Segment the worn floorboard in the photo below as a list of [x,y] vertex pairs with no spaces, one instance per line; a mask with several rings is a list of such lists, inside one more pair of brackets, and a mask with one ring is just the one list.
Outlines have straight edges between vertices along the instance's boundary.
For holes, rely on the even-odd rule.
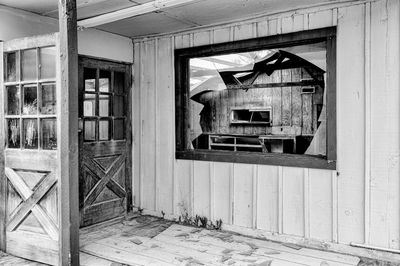
[[[284,244],[246,237],[232,233],[180,225],[157,218],[146,216],[138,216],[125,220],[116,220],[81,229],[80,234],[80,259],[81,265],[90,266],[161,265],[212,265],[297,266],[301,265],[310,266],[388,266],[392,264],[367,260],[361,260],[357,257],[315,250],[292,245]],[[43,264],[28,261],[5,254],[0,252],[0,265],[20,266],[24,265],[31,266],[39,266]]]
[[227,232],[213,231],[169,223],[157,218],[145,217],[139,217],[130,221],[126,221],[109,226],[103,227],[98,231],[95,227],[85,231],[81,239],[81,252],[120,263],[131,265],[273,265],[291,265],[295,266],[302,265],[318,266],[323,265],[337,266],[342,265],[346,266],[357,265],[360,260],[356,257],[301,248],[285,246],[277,243],[249,238]]

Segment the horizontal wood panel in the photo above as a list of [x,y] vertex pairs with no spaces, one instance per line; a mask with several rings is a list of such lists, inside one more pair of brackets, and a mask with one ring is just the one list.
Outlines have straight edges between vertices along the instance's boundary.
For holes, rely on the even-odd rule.
[[35,151],[23,150],[25,151],[8,149],[5,152],[5,166],[11,168],[32,170],[41,171],[55,171],[56,167],[57,159],[57,152],[53,151]]
[[54,46],[56,43],[56,39],[58,35],[59,34],[55,33],[53,34],[43,35],[10,40],[4,43],[4,52],[19,50],[27,49],[32,48],[50,46]]
[[37,233],[35,235],[19,231],[20,232],[11,232],[7,233],[7,253],[20,257],[28,257],[32,260],[41,261],[48,264],[53,265],[57,265],[59,260],[58,255],[58,242],[50,239],[46,237],[39,237]]
[[126,141],[111,141],[113,142],[106,141],[108,142],[85,143],[83,144],[84,148],[83,150],[85,155],[86,154],[93,156],[106,156],[108,152],[109,154],[111,148],[111,154],[124,154],[126,150]]
[[84,219],[81,223],[82,226],[90,225],[102,222],[110,219],[110,217],[114,218],[123,216],[125,213],[125,205],[126,199],[117,198],[117,199],[111,200],[105,203],[100,204],[96,205],[92,205],[87,208],[83,210],[85,214],[86,219]]

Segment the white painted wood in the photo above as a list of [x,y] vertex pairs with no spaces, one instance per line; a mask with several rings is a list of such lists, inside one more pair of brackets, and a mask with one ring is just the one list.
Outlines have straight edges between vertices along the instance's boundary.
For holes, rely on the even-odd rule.
[[115,34],[91,28],[76,32],[78,33],[78,50],[79,54],[91,56],[125,62],[133,63],[133,58],[134,48],[131,39]]
[[224,28],[218,29],[213,30],[213,36],[214,34],[213,40],[214,38],[214,43],[221,43],[230,41],[230,28],[228,27]]
[[193,209],[194,210],[193,215],[205,216],[210,218],[210,162],[202,161],[194,161],[194,166],[193,170],[194,178],[193,176],[194,186],[194,191],[193,198],[194,202]]
[[234,224],[247,227],[252,227],[253,207],[252,208],[253,200],[252,192],[253,186],[252,181],[253,173],[253,169],[252,165],[248,164],[234,164],[234,219]]
[[221,219],[225,225],[225,223],[231,223],[230,218],[230,210],[231,206],[230,201],[230,191],[231,183],[230,176],[231,178],[230,170],[231,166],[230,164],[215,162],[214,165],[213,183],[214,193],[213,199],[214,213],[214,220]]
[[268,20],[268,35],[275,35],[279,33],[278,30],[278,20],[280,19],[270,19],[272,20]]
[[[183,204],[191,215],[202,214],[224,221],[224,225],[236,228],[255,226],[263,231],[304,237],[347,244],[351,242],[363,243],[366,238],[366,218],[371,217],[371,240],[371,244],[399,248],[400,208],[398,171],[399,111],[398,82],[399,13],[398,0],[379,0],[371,3],[371,24],[368,26],[367,8],[370,4],[362,1],[321,8],[302,9],[295,12],[278,14],[253,21],[201,29],[165,37],[171,41],[158,40],[158,56],[168,59],[167,47],[181,48],[250,38],[337,25],[337,135],[338,171],[329,171],[272,166],[256,166],[230,163],[215,163],[180,160],[173,162],[157,162],[158,184],[164,183],[166,188],[159,196],[159,207],[161,198],[168,198],[167,191],[175,198],[175,214],[180,215]],[[172,73],[166,64],[157,59],[157,77],[144,48],[155,49],[149,46],[152,37],[135,44],[135,57],[140,64],[134,68],[142,77],[135,76],[135,92],[140,98],[140,112],[134,115],[145,124],[135,123],[135,127],[143,127],[142,140],[135,135],[135,141],[139,141],[142,149],[135,152],[135,156],[142,155],[142,163],[135,162],[135,176],[138,172],[142,176],[140,189],[135,188],[135,194],[142,189],[142,198],[150,198],[155,195],[145,193],[154,185],[151,173],[154,161],[143,158],[153,158],[146,149],[151,136],[146,134],[150,129],[146,123],[156,121],[157,142],[161,146],[149,149],[174,153],[174,117],[171,113],[174,103],[174,80],[166,77]],[[154,102],[148,101],[148,90],[154,82],[157,78],[158,118],[144,113],[146,108],[154,108]],[[371,187],[366,182],[367,152],[371,152]],[[369,149],[365,132],[368,119],[368,106],[370,114],[370,139],[376,144]],[[161,142],[161,126],[167,128],[165,138],[173,143]],[[370,76],[367,71],[369,60],[372,68]],[[165,92],[160,87],[162,82],[169,92]],[[368,38],[371,38],[371,47],[368,52]],[[171,69],[173,57],[167,60]],[[153,210],[152,204],[147,203],[149,211]],[[160,102],[164,92],[167,100]],[[368,85],[372,91],[368,100]],[[369,205],[366,197],[371,193]],[[369,86],[368,76],[372,78]],[[135,143],[136,151],[140,146]],[[145,161],[147,169],[143,169]],[[144,201],[151,202],[151,198]]]
[[294,14],[292,15],[287,17],[283,17],[282,20],[282,33],[287,33],[291,32],[302,31],[304,28],[304,16],[303,14],[295,15]]
[[[337,155],[339,162],[338,193],[338,218],[339,242],[344,243],[348,243],[352,241],[357,241],[362,242],[364,237],[364,220],[363,216],[364,208],[364,141],[362,136],[364,135],[364,120],[359,118],[364,116],[364,91],[363,87],[364,79],[364,66],[363,62],[364,54],[364,6],[358,5],[339,9],[338,22],[337,47],[337,137]],[[351,64],[349,64],[349,58],[351,58]]]
[[330,241],[332,240],[332,219],[333,221],[332,212],[332,172],[330,171],[315,169],[309,169],[309,211],[310,209],[309,217],[309,221],[310,237],[314,239],[318,239]]
[[191,161],[185,160],[176,160],[175,168],[176,182],[176,191],[175,191],[177,199],[175,204],[176,214],[178,216],[183,215],[187,215],[185,214],[191,215],[193,206],[191,200],[191,183],[190,185],[192,170],[191,165],[192,165]]
[[337,176],[337,172],[332,170],[331,175],[331,185],[332,205],[332,231],[331,233],[333,242],[336,243],[338,242],[338,191]]
[[156,68],[155,55],[156,50],[155,47],[155,40],[150,40],[142,45],[141,49],[143,53],[140,58],[142,67],[140,71],[141,79],[142,81],[139,88],[141,91],[141,116],[142,129],[141,136],[142,146],[140,159],[141,163],[141,182],[143,189],[142,207],[148,209],[156,210],[156,174],[155,170],[156,166],[155,156],[156,148],[156,115],[155,113],[156,93],[155,89],[156,75],[150,75],[147,73],[154,73]]
[[78,25],[82,27],[94,27],[121,20],[154,12],[164,9],[178,6],[190,3],[191,2],[198,1],[200,0],[159,0],[157,1],[153,1],[135,6],[126,8],[112,12],[104,14],[90,18],[78,21]]
[[[156,129],[157,137],[156,156],[157,170],[156,168],[157,178],[157,193],[158,211],[162,211],[169,214],[173,213],[173,192],[173,175],[174,151],[175,147],[171,137],[165,132],[172,132],[175,130],[174,109],[170,102],[174,102],[174,95],[170,92],[174,89],[171,84],[173,84],[173,68],[171,68],[171,59],[173,55],[173,47],[170,38],[159,38],[156,52],[157,56],[157,72],[156,79],[157,89],[156,122],[157,120]],[[164,73],[161,75],[161,71]]]
[[209,191],[210,191],[209,195],[209,199],[210,203],[209,202],[210,208],[210,212],[209,216],[212,222],[213,221],[215,220],[215,210],[214,212],[215,206],[214,207],[215,201],[215,194],[214,190],[215,188],[214,183],[215,185],[214,167],[215,162],[210,162],[209,171],[209,177],[210,175],[209,184]]
[[265,230],[271,232],[278,232],[278,170],[278,166],[270,166],[262,165],[258,166],[257,181],[257,228]]
[[[369,258],[375,260],[391,261],[395,263],[400,263],[400,254],[395,253],[376,250],[371,251],[370,249],[360,248],[340,243],[329,243],[325,241],[318,240],[312,239],[307,239],[298,236],[281,234],[271,233],[261,230],[249,228],[233,225],[223,225],[223,230],[240,234],[244,236],[249,236],[255,238],[260,238],[276,242],[290,243],[302,246],[313,249],[324,251],[332,251],[336,252],[340,254],[349,254],[360,257]],[[356,265],[359,262],[355,262]]]
[[140,162],[141,152],[141,107],[140,109],[141,96],[140,98],[141,91],[140,87],[141,83],[140,77],[141,78],[140,70],[142,65],[141,62],[141,43],[134,43],[134,55],[135,61],[140,63],[135,63],[133,69],[133,78],[132,101],[133,105],[132,110],[133,110],[132,125],[132,132],[133,136],[132,149],[133,174],[132,183],[133,189],[133,193],[132,197],[134,206],[141,206],[141,195],[142,197],[141,189],[142,185],[140,181],[141,181],[141,172],[140,168],[141,164]]
[[304,220],[304,237],[306,238],[310,238],[311,224],[311,208],[310,203],[313,199],[311,198],[310,191],[310,178],[309,173],[310,169],[306,168],[303,171],[304,180],[303,185],[303,194],[304,206],[303,210]]
[[364,216],[365,220],[364,225],[364,241],[366,244],[370,243],[370,209],[371,205],[370,201],[370,197],[371,169],[371,104],[371,39],[371,4],[367,3],[365,6],[365,50],[364,65],[365,75],[364,73],[365,81],[365,141],[365,152],[364,173],[365,177],[364,194]]
[[280,166],[278,168],[278,233],[281,234],[283,233],[283,228],[284,222],[283,217],[284,219],[283,212],[283,197],[284,199],[283,190],[283,168],[284,167]]
[[193,46],[199,46],[209,44],[211,43],[210,36],[210,31],[200,31],[202,32],[197,32],[193,34]]
[[257,22],[257,37],[263,37],[268,35],[268,21],[259,21],[261,22]]
[[[370,240],[367,244],[373,243],[378,246],[388,247],[389,236],[388,235],[388,214],[387,210],[390,198],[388,193],[389,185],[389,169],[388,164],[390,159],[392,148],[398,142],[392,138],[394,137],[386,134],[390,132],[395,133],[396,131],[392,126],[387,123],[394,123],[394,115],[395,109],[389,111],[389,108],[396,108],[393,104],[392,97],[396,97],[396,93],[388,86],[386,76],[390,71],[387,66],[388,54],[388,16],[387,1],[382,1],[371,4],[371,22],[374,26],[371,30],[371,48],[374,52],[371,56],[371,93],[372,125],[373,130],[371,138],[371,163],[370,204],[369,208],[370,218]],[[380,119],[377,121],[373,120]]]
[[282,20],[282,33],[286,33],[294,31],[293,30],[294,21],[292,16],[288,16],[290,17],[283,17]]
[[254,29],[253,28],[253,24],[243,24],[245,25],[240,25],[236,26],[233,28],[234,32],[234,39],[235,41],[240,40],[253,38],[255,35]]
[[258,167],[257,165],[253,165],[252,174],[252,186],[253,184],[252,191],[252,228],[257,228],[257,222],[258,200],[257,202],[258,194]]
[[391,136],[390,140],[392,145],[391,154],[388,161],[389,172],[388,170],[389,187],[388,224],[389,248],[399,250],[400,246],[400,182],[398,173],[400,172],[399,159],[399,130],[400,126],[398,117],[400,116],[399,104],[392,105],[399,97],[399,91],[395,88],[400,88],[400,35],[400,2],[395,0],[390,0],[387,2],[388,16],[388,46],[387,50],[388,66],[388,72],[386,77],[388,86],[390,89],[390,94],[392,95],[390,108],[393,108],[391,115],[391,120],[392,122],[390,131],[396,132],[395,136]]
[[229,220],[230,224],[233,224],[234,222],[234,165],[235,164],[231,163],[229,165],[229,202],[230,206],[229,211]]
[[399,3],[391,1],[381,1],[371,4],[371,52],[371,149],[371,173],[370,196],[370,244],[387,248],[394,247],[398,248],[399,238],[398,226],[399,222],[399,203],[398,199],[399,189],[399,183],[397,178],[399,170],[399,124],[399,81],[398,77],[399,69],[399,25]]
[[333,22],[333,12],[330,8],[330,10],[326,10],[309,14],[308,17],[308,29],[313,29],[317,28],[334,26],[335,25]]
[[304,170],[301,168],[287,167],[283,167],[283,222],[283,234],[304,236],[304,194]]

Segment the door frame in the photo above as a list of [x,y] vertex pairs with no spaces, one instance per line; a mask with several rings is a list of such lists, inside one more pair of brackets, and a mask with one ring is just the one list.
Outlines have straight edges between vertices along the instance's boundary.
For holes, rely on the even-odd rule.
[[[82,83],[83,77],[83,71],[84,65],[89,65],[92,67],[99,67],[101,70],[101,64],[104,63],[111,65],[115,65],[118,67],[125,67],[125,77],[126,101],[125,105],[126,111],[126,122],[125,126],[126,146],[125,173],[126,209],[126,213],[131,212],[133,208],[132,191],[133,178],[132,169],[133,166],[132,161],[132,122],[133,118],[132,113],[132,69],[133,63],[126,62],[85,55],[78,55],[78,94],[79,92],[78,101],[78,115],[80,131],[83,126],[83,121],[80,120],[83,115],[83,98],[84,84]],[[79,143],[78,152],[79,164],[81,160],[79,152],[83,143],[83,136],[79,136]],[[80,170],[82,166],[79,165],[78,169]],[[79,172],[79,179],[81,173]],[[79,216],[81,216],[80,212]]]

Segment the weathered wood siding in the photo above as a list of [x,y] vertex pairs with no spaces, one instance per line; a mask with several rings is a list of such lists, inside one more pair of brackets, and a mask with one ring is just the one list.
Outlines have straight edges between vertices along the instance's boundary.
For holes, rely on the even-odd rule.
[[[253,88],[249,90],[217,90],[204,93],[199,98],[198,103],[191,100],[192,107],[191,120],[191,127],[197,136],[203,133],[220,134],[264,135],[279,132],[281,135],[284,128],[285,134],[298,135],[313,135],[317,129],[316,125],[318,120],[316,108],[319,104],[322,109],[324,89],[319,86],[315,85],[315,93],[301,93],[301,87],[287,87]],[[272,125],[236,124],[231,124],[231,111],[235,109],[242,109],[263,108],[271,108],[272,112]],[[287,82],[301,82],[301,79],[312,79],[307,72],[300,68],[292,68],[294,69],[276,70],[269,77],[265,74],[261,75],[254,82],[254,84],[263,84]],[[197,128],[196,124],[201,124],[201,115],[203,120],[202,128]],[[203,112],[202,116],[199,112]]]
[[[149,212],[158,213],[165,212],[167,216],[176,217],[186,212],[190,215],[204,215],[213,220],[221,218],[225,224],[261,229],[266,231],[342,243],[357,242],[399,249],[400,223],[400,201],[399,158],[400,139],[399,50],[399,20],[400,6],[398,0],[354,2],[284,13],[245,22],[172,35],[140,39],[135,41],[135,74],[133,102],[134,116],[134,204]],[[271,166],[180,160],[175,160],[174,68],[173,49],[195,46],[325,27],[337,25],[337,148],[338,156],[337,171]]]

